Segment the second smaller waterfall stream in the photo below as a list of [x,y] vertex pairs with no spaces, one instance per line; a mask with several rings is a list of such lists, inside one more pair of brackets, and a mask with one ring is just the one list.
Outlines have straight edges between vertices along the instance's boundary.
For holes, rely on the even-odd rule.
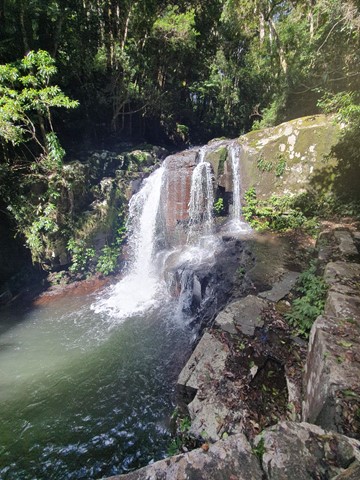
[[214,224],[213,213],[213,208],[214,200],[212,171],[210,163],[204,161],[206,150],[206,146],[199,149],[199,162],[193,172],[191,182],[191,193],[189,205],[189,224],[188,241],[193,242],[201,235],[209,235],[213,233]]
[[228,222],[227,227],[230,231],[235,232],[246,232],[250,231],[250,227],[247,223],[242,220],[241,198],[240,183],[241,185],[240,170],[240,165],[241,147],[237,143],[233,142],[233,143],[229,145],[228,150],[231,164],[232,174],[233,202],[230,222]]

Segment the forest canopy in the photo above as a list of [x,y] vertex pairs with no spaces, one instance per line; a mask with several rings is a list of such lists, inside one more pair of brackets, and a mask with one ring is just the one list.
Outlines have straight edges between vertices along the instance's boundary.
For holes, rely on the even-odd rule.
[[69,115],[56,111],[54,127],[66,139],[70,139],[73,128],[95,141],[110,137],[141,138],[154,142],[186,142],[203,141],[219,135],[235,136],[248,131],[254,124],[264,126],[318,111],[318,102],[323,96],[359,90],[359,38],[360,21],[359,2],[352,0],[302,0],[298,1],[264,0],[155,1],[103,0],[0,0],[0,64],[18,62],[31,51],[45,50],[54,59],[57,71],[54,81],[66,95],[79,101],[80,106]]

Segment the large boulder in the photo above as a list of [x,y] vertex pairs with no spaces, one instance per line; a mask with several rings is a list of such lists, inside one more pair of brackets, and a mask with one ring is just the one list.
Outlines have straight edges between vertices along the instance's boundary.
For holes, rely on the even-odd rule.
[[262,457],[262,466],[267,480],[303,480],[343,478],[352,478],[350,477],[335,477],[342,474],[356,461],[360,461],[360,442],[336,433],[324,430],[317,426],[306,423],[282,422],[266,430],[256,438],[256,450]]
[[248,296],[240,300],[230,304],[218,314],[215,320],[215,325],[223,330],[234,334],[240,331],[244,334],[249,336],[253,336],[255,332],[255,328],[262,327],[264,323],[261,317],[261,312],[270,304],[265,300],[252,295],[248,295]]
[[331,187],[324,180],[326,170],[337,164],[336,160],[328,158],[332,148],[339,140],[340,129],[339,125],[334,123],[332,118],[321,115],[314,115],[293,120],[274,127],[252,132],[242,136],[238,140],[242,147],[241,162],[241,175],[243,192],[254,185],[259,198],[267,198],[274,194],[280,195],[287,194],[298,194],[308,191],[314,191]]
[[357,413],[360,407],[360,323],[350,318],[339,319],[335,317],[321,316],[315,322],[311,331],[305,375],[305,399],[303,405],[303,420],[318,424],[324,428],[334,430],[352,437],[360,438],[360,420]]
[[262,480],[263,477],[258,458],[252,453],[251,446],[243,435],[239,434],[210,446],[208,450],[201,448],[188,453],[179,455],[160,461],[134,472],[123,475],[111,477],[107,480],[225,480]]

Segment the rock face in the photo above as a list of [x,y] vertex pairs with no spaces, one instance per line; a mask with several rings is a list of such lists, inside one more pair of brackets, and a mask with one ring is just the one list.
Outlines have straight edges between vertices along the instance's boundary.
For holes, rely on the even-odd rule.
[[265,431],[255,439],[255,449],[251,447],[243,434],[234,435],[215,444],[157,462],[132,473],[111,477],[107,480],[244,480],[312,480],[317,479],[332,480],[358,480],[360,453],[360,443],[339,434],[323,430],[319,427],[305,423],[283,422]]
[[179,396],[184,402],[186,407],[186,400],[192,400],[187,406],[191,421],[191,433],[198,437],[202,435],[207,439],[213,442],[220,439],[225,427],[225,419],[230,412],[221,401],[221,397],[217,394],[217,390],[212,388],[212,384],[217,384],[221,381],[225,367],[226,361],[229,353],[224,344],[219,341],[212,335],[206,332],[201,338],[199,343],[181,373],[177,381]]
[[335,165],[335,160],[323,161],[330,152],[331,148],[338,142],[340,129],[331,119],[323,115],[317,115],[309,117],[304,117],[284,123],[278,126],[258,131],[251,132],[239,138],[239,142],[243,149],[241,160],[241,175],[243,192],[252,186],[255,187],[258,197],[267,198],[274,194],[280,195],[285,194],[297,194],[321,186],[321,173],[323,169]]
[[175,456],[155,463],[130,474],[122,475],[110,478],[109,480],[209,480],[222,480],[226,479],[231,480],[262,480],[263,477],[258,458],[253,454],[249,443],[243,435],[237,435],[210,446],[207,451],[201,448],[185,454]]
[[[340,261],[327,262],[324,272],[324,278],[329,286],[325,307],[325,314],[317,319],[311,330],[305,376],[305,397],[303,407],[303,419],[329,429],[343,433],[351,437],[360,438],[360,419],[358,414],[360,405],[360,264]],[[349,232],[335,232],[335,238],[339,247],[334,249],[335,257],[346,258],[356,258],[357,249]]]
[[195,166],[198,154],[198,150],[189,150],[178,154],[167,157],[165,164],[166,168],[166,180],[164,204],[167,207],[164,215],[168,240],[173,241],[170,243],[175,243],[174,234],[178,236],[181,241],[182,228],[176,233],[176,227],[180,224],[188,220],[188,207],[190,199],[191,181],[192,173]]
[[257,449],[262,454],[262,466],[267,480],[297,480],[332,479],[339,474],[343,475],[355,460],[359,461],[360,457],[359,442],[336,433],[324,430],[314,425],[306,423],[281,422],[277,425],[268,429],[256,439]]

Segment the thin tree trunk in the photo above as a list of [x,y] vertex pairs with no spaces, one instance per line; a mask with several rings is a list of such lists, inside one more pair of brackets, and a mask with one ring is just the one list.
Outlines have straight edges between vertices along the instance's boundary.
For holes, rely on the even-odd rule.
[[260,45],[263,45],[265,38],[265,18],[263,12],[260,12],[259,17],[259,35]]
[[275,40],[279,57],[280,65],[283,72],[285,75],[287,72],[287,64],[284,50],[281,44],[280,39],[277,33],[275,25],[271,17],[268,21],[269,22],[270,30]]
[[26,29],[25,20],[25,16],[24,5],[23,0],[18,0],[19,13],[19,17],[22,36],[25,54],[27,54],[30,50],[30,45],[27,32]]

